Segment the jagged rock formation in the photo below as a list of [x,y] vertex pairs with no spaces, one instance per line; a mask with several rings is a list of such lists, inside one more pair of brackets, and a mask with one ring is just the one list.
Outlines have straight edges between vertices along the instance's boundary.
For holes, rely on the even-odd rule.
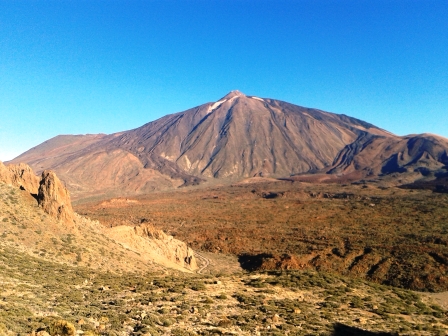
[[17,164],[13,164],[6,166],[0,161],[0,181],[18,187],[23,190],[25,190],[32,194],[37,194],[39,186],[39,179],[34,173],[30,166],[26,164],[22,163]]
[[13,164],[6,166],[0,161],[0,182],[12,185],[28,192],[36,197],[39,206],[48,214],[66,223],[72,223],[74,213],[71,204],[70,196],[68,191],[59,179],[54,172],[46,170],[42,174],[40,179],[35,175],[31,167],[23,163]]
[[156,242],[160,242],[162,244],[159,244],[161,250],[166,257],[177,264],[182,265],[183,263],[183,267],[189,268],[193,270],[197,269],[197,265],[196,260],[194,256],[194,251],[183,242],[173,238],[172,236],[166,234],[161,230],[156,229],[153,225],[149,224],[142,224],[139,226],[134,227],[134,230],[137,235],[142,237],[151,239],[155,239]]
[[[137,255],[141,255],[144,262],[149,261],[172,268],[194,270],[198,268],[193,250],[184,243],[170,236],[148,224],[144,224],[134,228],[127,226],[123,226],[112,229],[107,229],[90,222],[75,213],[72,208],[69,192],[53,171],[48,170],[42,171],[38,192],[34,182],[39,179],[26,164],[5,166],[0,161],[0,181],[31,193],[35,192],[38,205],[43,211],[55,219],[60,224],[54,230],[58,231],[58,235],[78,235],[83,232],[85,237],[93,233],[113,238],[118,245],[127,244]],[[82,231],[88,226],[90,230],[89,233]]]
[[135,227],[125,226],[119,226],[109,229],[109,235],[114,239],[122,243],[129,249],[137,251],[143,255],[149,254],[160,263],[169,267],[178,266],[192,270],[196,270],[198,268],[196,259],[194,255],[194,251],[183,242],[176,239],[166,234],[161,230],[157,230],[153,225],[145,223]]
[[12,184],[17,186],[23,190],[25,190],[32,194],[37,194],[39,186],[39,179],[34,173],[32,169],[28,165],[23,163],[18,163],[20,164],[7,166],[11,172]]
[[10,172],[3,163],[3,162],[0,161],[0,182],[8,184],[12,184],[11,175],[10,177]]
[[68,191],[53,171],[45,170],[42,175],[38,192],[37,198],[39,206],[43,208],[45,212],[58,219],[68,223],[73,221],[73,210],[71,204],[70,196]]
[[415,178],[423,177],[418,168],[441,169],[447,164],[448,139],[425,134],[399,137],[366,122],[346,116],[303,107],[272,99],[249,96],[237,91],[233,91],[216,102],[207,103],[179,113],[168,115],[132,130],[109,135],[59,136],[49,140],[19,156],[12,162],[25,161],[38,171],[48,168],[54,169],[66,182],[74,198],[104,193],[109,197],[148,193],[152,191],[200,183],[208,179],[238,179],[257,176],[286,177],[292,175],[316,172],[351,176],[357,178],[403,172],[416,171]]

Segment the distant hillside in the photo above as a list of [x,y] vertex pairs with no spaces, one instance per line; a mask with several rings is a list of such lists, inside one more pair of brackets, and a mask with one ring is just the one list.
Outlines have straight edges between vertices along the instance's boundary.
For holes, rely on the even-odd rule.
[[432,174],[435,172],[442,172],[446,171],[448,163],[448,139],[430,134],[421,134],[401,137],[390,137],[386,138],[373,135],[366,135],[361,137],[351,144],[345,147],[337,156],[331,168],[328,172],[335,174],[350,174],[357,173],[360,177],[386,175],[394,173],[417,172],[421,178]]
[[170,189],[184,185],[198,184],[206,180],[223,179],[233,180],[256,176],[286,177],[299,174],[316,172],[350,176],[358,178],[416,171],[415,178],[421,177],[420,166],[436,172],[448,164],[448,139],[425,134],[405,137],[399,137],[366,122],[350,117],[302,107],[277,100],[248,96],[238,91],[233,91],[216,102],[207,103],[179,113],[171,114],[132,130],[109,135],[69,135],[55,137],[13,159],[12,163],[27,162],[38,172],[47,168],[54,169],[67,184],[75,198],[90,195],[109,196],[146,193],[156,190]]

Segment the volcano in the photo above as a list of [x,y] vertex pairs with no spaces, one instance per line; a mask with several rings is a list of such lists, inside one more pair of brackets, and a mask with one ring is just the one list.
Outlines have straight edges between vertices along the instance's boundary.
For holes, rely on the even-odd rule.
[[64,180],[74,196],[98,193],[109,194],[137,194],[201,183],[208,180],[233,180],[257,176],[282,177],[306,173],[345,174],[355,174],[358,178],[408,172],[421,172],[443,170],[448,164],[448,139],[426,134],[401,137],[361,120],[347,116],[299,106],[278,100],[246,95],[238,91],[231,91],[221,99],[198,106],[185,111],[165,116],[135,129],[108,135],[62,135],[51,139],[31,149],[14,159],[11,163],[26,162],[38,173],[51,167]]

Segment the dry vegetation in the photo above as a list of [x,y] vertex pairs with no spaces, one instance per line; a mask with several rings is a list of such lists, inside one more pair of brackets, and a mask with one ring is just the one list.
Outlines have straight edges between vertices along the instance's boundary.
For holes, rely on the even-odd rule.
[[442,308],[410,291],[312,271],[275,271],[267,273],[199,276],[170,272],[162,276],[153,274],[142,275],[128,274],[124,276],[100,272],[79,266],[75,267],[47,261],[21,253],[9,247],[0,247],[0,332],[4,334],[19,335],[41,330],[51,331],[62,319],[86,334],[121,335],[333,335],[346,335],[349,330],[359,335],[365,330],[393,335],[445,335],[448,329],[448,321]]
[[439,291],[448,290],[448,195],[424,190],[405,190],[397,188],[381,188],[373,184],[314,184],[284,181],[273,183],[240,184],[202,189],[191,188],[172,192],[156,193],[127,200],[123,199],[79,205],[75,208],[78,212],[99,220],[105,225],[132,224],[149,221],[198,250],[238,255],[243,266],[248,269],[313,269],[372,280],[378,283],[425,291]]
[[144,268],[148,270],[161,271],[165,268],[149,261],[145,261],[140,255],[116,242],[103,233],[103,228],[99,223],[76,215],[77,224],[65,224],[48,215],[38,206],[36,201],[28,192],[0,183],[0,245],[11,247],[19,251],[51,261],[63,262],[75,266],[85,266],[103,270],[128,271]]
[[[233,258],[219,251],[238,254],[243,265],[253,267],[250,259],[261,253],[300,255],[309,254],[321,255],[339,241],[350,242],[338,258],[347,259],[356,246],[370,246],[375,253],[386,253],[379,247],[397,245],[397,252],[417,248],[444,256],[446,245],[446,234],[443,229],[447,195],[434,195],[428,191],[384,190],[354,186],[338,187],[327,185],[312,187],[306,184],[281,182],[264,184],[221,187],[205,190],[186,189],[180,192],[155,194],[132,200],[120,199],[77,208],[101,219],[105,225],[153,221],[178,236],[184,235],[211,263],[203,274],[186,274],[149,264],[143,264],[130,253],[94,229],[98,223],[85,220],[86,231],[65,227],[45,214],[27,193],[0,183],[0,335],[26,335],[33,333],[103,335],[383,335],[446,335],[448,331],[447,312],[430,298],[408,290],[336,274],[337,272],[364,277],[355,273],[311,263],[307,265],[321,270],[281,270],[238,272]],[[385,218],[401,221],[402,227],[386,225]],[[358,257],[351,271],[366,261]],[[415,233],[415,223],[428,222]],[[276,259],[268,257],[258,268]],[[406,238],[407,245],[400,247],[400,239]],[[132,267],[139,272],[128,273],[124,270]],[[390,249],[385,249],[392,258],[397,258]],[[356,224],[360,220],[375,227]],[[438,272],[444,275],[444,269],[439,265]],[[392,210],[399,205],[398,215]],[[428,263],[433,273],[438,270]]]

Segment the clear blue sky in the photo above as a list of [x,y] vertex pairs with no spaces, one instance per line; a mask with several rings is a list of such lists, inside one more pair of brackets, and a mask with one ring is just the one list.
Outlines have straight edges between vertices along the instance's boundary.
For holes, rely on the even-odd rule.
[[249,95],[279,99],[300,105],[353,116],[365,120],[399,135],[428,132],[448,137],[448,1],[364,0],[269,0],[220,0],[136,1],[102,0],[42,1],[0,0],[0,160],[5,161],[57,134],[110,133],[134,128],[162,116],[218,99],[235,88]]

